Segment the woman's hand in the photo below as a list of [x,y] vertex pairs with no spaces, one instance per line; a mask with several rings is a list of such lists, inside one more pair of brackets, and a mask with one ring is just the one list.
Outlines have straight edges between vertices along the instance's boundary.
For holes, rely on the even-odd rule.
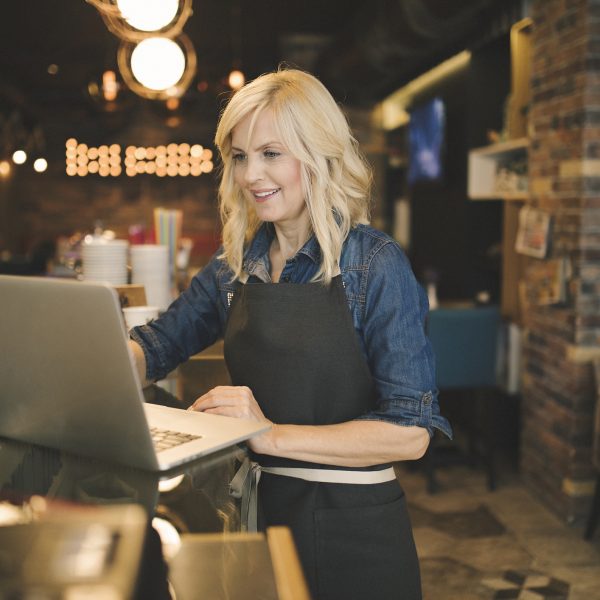
[[[243,386],[217,386],[195,400],[188,410],[192,410],[212,414],[249,419],[274,425],[265,417],[250,388]],[[267,438],[270,432],[268,431],[247,441],[248,445],[253,451],[261,453],[265,451]]]

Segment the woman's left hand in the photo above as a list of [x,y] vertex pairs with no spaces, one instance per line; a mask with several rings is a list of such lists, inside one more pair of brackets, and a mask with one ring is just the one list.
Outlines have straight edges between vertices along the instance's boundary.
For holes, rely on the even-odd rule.
[[[217,386],[195,400],[188,409],[206,413],[254,420],[272,425],[272,422],[265,417],[250,388],[243,386]],[[248,440],[248,447],[257,452],[261,452],[263,438],[270,433],[266,433]]]

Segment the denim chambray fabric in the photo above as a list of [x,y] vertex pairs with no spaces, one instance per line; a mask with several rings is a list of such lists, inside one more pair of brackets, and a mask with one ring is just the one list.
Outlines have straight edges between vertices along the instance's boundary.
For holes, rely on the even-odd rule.
[[[428,308],[426,294],[415,278],[404,252],[392,238],[370,226],[359,225],[351,230],[344,244],[340,264],[341,274],[350,312],[360,348],[369,366],[378,394],[377,407],[358,419],[379,420],[406,426],[415,425],[427,428],[430,435],[435,427],[451,438],[452,431],[448,421],[440,415],[436,385],[434,357],[423,327]],[[240,282],[232,280],[232,274],[224,261],[218,258],[220,249],[209,262],[192,280],[189,286],[158,319],[145,326],[133,328],[131,335],[143,348],[147,363],[147,377],[152,380],[160,379],[181,363],[223,337],[229,307]],[[247,284],[271,282],[268,250],[273,236],[271,225],[263,225],[245,253],[244,267],[249,276]],[[280,282],[308,283],[318,270],[321,249],[313,236],[296,255],[287,261],[280,278]]]

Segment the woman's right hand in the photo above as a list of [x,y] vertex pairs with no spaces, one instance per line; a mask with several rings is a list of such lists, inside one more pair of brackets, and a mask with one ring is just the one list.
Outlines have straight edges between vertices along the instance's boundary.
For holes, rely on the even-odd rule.
[[[271,421],[266,418],[254,396],[251,389],[245,386],[217,386],[195,400],[188,410],[192,410],[212,414],[248,419],[273,425]],[[254,452],[265,453],[269,430],[263,434],[249,440],[248,445]]]

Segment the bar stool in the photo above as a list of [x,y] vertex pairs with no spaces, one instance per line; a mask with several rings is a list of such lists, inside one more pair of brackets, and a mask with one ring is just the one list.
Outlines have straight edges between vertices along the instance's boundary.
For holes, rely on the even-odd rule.
[[600,359],[594,360],[594,369],[596,385],[596,397],[595,420],[592,459],[593,464],[596,471],[596,480],[594,496],[584,534],[584,539],[588,540],[592,540],[600,515]]
[[434,437],[431,442],[424,461],[427,478],[427,488],[430,493],[437,491],[438,485],[435,478],[435,468],[449,462],[467,462],[471,464],[479,457],[483,459],[486,471],[488,488],[493,491],[496,485],[494,462],[495,435],[494,420],[495,406],[498,395],[497,376],[497,361],[500,326],[500,313],[497,306],[462,308],[441,308],[430,311],[427,324],[427,331],[436,359],[436,379],[442,405],[447,394],[450,403],[454,400],[450,397],[456,397],[466,410],[466,425],[469,450],[467,455],[460,454],[445,458]]

